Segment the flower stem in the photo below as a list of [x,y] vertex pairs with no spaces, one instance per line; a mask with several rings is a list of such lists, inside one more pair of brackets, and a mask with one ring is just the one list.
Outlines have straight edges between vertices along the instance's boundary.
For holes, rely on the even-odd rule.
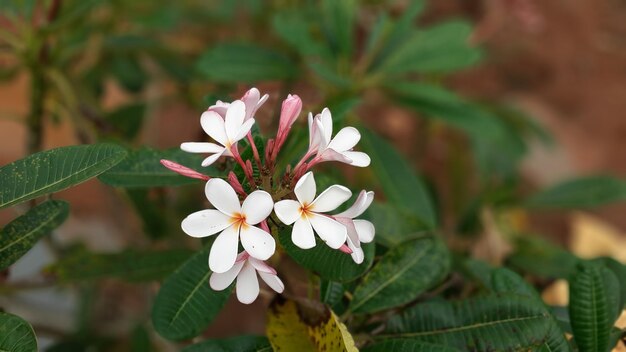
[[247,136],[247,140],[248,140],[252,149],[254,158],[256,163],[259,170],[261,170],[261,163],[259,154],[253,138],[250,132],[248,132]]

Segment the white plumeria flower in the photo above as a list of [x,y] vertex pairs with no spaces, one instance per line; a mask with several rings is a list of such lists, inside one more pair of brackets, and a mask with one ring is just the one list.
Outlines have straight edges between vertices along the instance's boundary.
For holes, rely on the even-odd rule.
[[216,209],[208,209],[193,213],[183,220],[181,226],[184,232],[193,237],[204,237],[213,235],[221,231],[213,243],[209,256],[209,265],[211,270],[218,273],[224,273],[233,267],[237,257],[239,238],[244,249],[253,257],[260,260],[267,260],[275,251],[275,240],[269,233],[253,225],[258,224],[268,217],[273,207],[273,200],[268,192],[257,190],[248,195],[241,205],[234,189],[225,181],[215,178],[208,181],[205,188],[206,197]]
[[203,160],[202,166],[206,167],[212,164],[221,156],[233,156],[230,148],[247,135],[255,121],[253,117],[246,120],[246,106],[241,100],[237,100],[227,106],[224,117],[215,111],[210,110],[203,113],[201,117],[201,125],[204,131],[219,144],[206,142],[189,142],[181,144],[181,149],[187,152],[196,153],[206,153],[213,154]]
[[260,291],[257,273],[268,286],[278,293],[284,292],[284,284],[277,275],[276,271],[264,262],[251,257],[247,252],[244,251],[239,254],[233,267],[224,273],[212,273],[210,279],[210,286],[213,290],[220,291],[229,287],[237,277],[236,290],[236,294],[239,301],[245,304],[249,304],[255,301],[258,296]]
[[[256,112],[267,100],[270,95],[266,94],[261,97],[258,89],[253,87],[245,93],[243,97],[240,100],[244,102],[246,110],[246,114],[244,120],[245,121],[255,116]],[[216,112],[224,118],[227,110],[231,103],[225,102],[218,100],[215,105],[209,107],[208,111],[212,111]]]
[[310,113],[308,118],[310,133],[310,149],[317,149],[318,156],[324,161],[331,161],[331,160],[343,162],[354,166],[363,167],[369,166],[371,159],[366,153],[352,150],[360,140],[361,136],[357,129],[353,127],[343,127],[332,139],[333,126],[331,114],[329,108],[324,108],[321,114],[314,116]]
[[358,264],[362,263],[364,259],[364,253],[360,243],[370,243],[373,239],[375,235],[375,226],[369,221],[355,218],[361,215],[371,204],[374,198],[374,191],[367,192],[363,190],[350,208],[343,212],[333,216],[337,221],[344,225],[347,229],[347,245],[352,251],[351,255],[354,261]]
[[313,229],[324,242],[332,248],[337,249],[346,242],[347,232],[345,226],[323,213],[331,211],[335,209],[351,197],[351,191],[344,186],[334,185],[325,190],[316,199],[316,186],[313,173],[309,171],[298,181],[294,189],[297,200],[283,200],[276,203],[274,207],[275,212],[279,219],[287,225],[294,224],[292,232],[292,240],[294,244],[303,249],[309,249],[316,245]]

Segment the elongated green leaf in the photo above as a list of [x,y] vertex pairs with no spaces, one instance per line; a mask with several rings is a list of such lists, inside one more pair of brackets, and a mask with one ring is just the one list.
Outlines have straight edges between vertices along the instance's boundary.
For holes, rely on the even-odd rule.
[[402,305],[411,301],[427,290],[440,282],[448,273],[450,266],[450,259],[448,251],[442,242],[431,237],[424,237],[400,244],[385,254],[382,258],[364,278],[361,284],[356,288],[349,309],[356,313],[370,313]]
[[454,352],[459,350],[455,348],[442,345],[423,342],[407,339],[392,339],[385,341],[376,343],[368,346],[360,351],[365,352],[384,352],[393,351],[416,352]]
[[209,278],[211,274],[207,263],[209,250],[208,246],[190,258],[165,280],[154,302],[152,312],[152,322],[156,331],[165,338],[172,340],[181,340],[195,337],[210,324],[225,304],[231,292],[231,288],[220,291],[214,291],[209,286]]
[[623,264],[612,258],[608,257],[603,257],[593,260],[601,263],[614,273],[617,279],[620,287],[620,307],[626,306],[626,265]]
[[209,352],[207,351],[216,352],[272,352],[273,350],[267,338],[263,336],[242,335],[234,337],[222,339],[214,339],[208,340],[185,347],[182,351],[185,352]]
[[619,201],[626,201],[626,182],[611,177],[599,176],[582,178],[563,182],[536,194],[532,196],[527,200],[526,205],[531,207],[542,208],[584,208],[598,206]]
[[434,228],[437,221],[436,213],[429,193],[422,181],[415,173],[407,161],[386,141],[372,132],[362,128],[362,136],[361,145],[364,151],[368,153],[372,160],[371,166],[379,181],[387,198],[396,205],[406,209],[417,217],[430,228]]
[[110,144],[96,144],[77,146],[63,147],[37,153],[7,165],[0,168],[0,208],[23,202],[46,194],[56,192],[85,181],[102,173],[122,160],[127,154],[123,148]]
[[356,264],[350,255],[330,248],[322,241],[316,238],[316,246],[311,249],[302,249],[293,244],[291,237],[291,228],[287,228],[279,233],[279,242],[292,259],[302,266],[316,273],[321,277],[328,280],[343,282],[351,281],[363,275],[369,268],[373,262],[375,246],[374,243],[362,244],[365,258],[362,264]]
[[576,265],[579,263],[580,259],[564,249],[538,236],[527,234],[515,240],[515,251],[511,256],[507,258],[507,263],[517,271],[529,273],[544,278],[569,278],[576,270]]
[[401,243],[410,239],[423,236],[429,229],[414,215],[408,210],[394,206],[393,204],[375,202],[370,205],[366,213],[366,217],[376,226],[376,242],[387,247],[393,247]]
[[506,268],[502,267],[493,270],[491,274],[491,286],[495,293],[513,293],[535,299],[539,303],[543,302],[537,291],[520,276],[516,273]]
[[235,83],[244,82],[253,82],[267,80],[280,80],[294,78],[298,73],[297,67],[292,63],[290,59],[282,54],[271,49],[251,44],[238,44],[226,43],[214,47],[208,50],[202,55],[197,63],[197,69],[203,76],[217,82]]
[[165,159],[170,160],[205,174],[212,176],[216,176],[220,174],[216,169],[211,167],[203,168],[200,166],[203,158],[197,154],[187,153],[177,148],[159,151],[149,148],[143,148],[130,152],[127,158],[98,177],[101,181],[111,186],[129,188],[139,188],[184,185],[201,181],[199,180],[185,177],[169,170],[160,163],[160,159]]
[[321,18],[323,22],[328,45],[337,53],[347,58],[351,58],[354,40],[354,22],[356,15],[357,5],[355,0],[345,0],[341,1],[329,0],[323,0],[321,3]]
[[322,280],[320,287],[320,301],[332,307],[334,305],[338,304],[343,299],[345,288],[342,283],[326,280]]
[[0,312],[0,351],[13,352],[33,352],[37,351],[37,341],[32,327],[25,321],[19,317],[8,313]]
[[576,344],[581,351],[602,352],[609,350],[609,343],[611,329],[620,311],[619,283],[613,272],[599,263],[584,262],[579,264],[577,272],[570,281],[570,299],[569,311]]
[[131,140],[135,139],[141,130],[143,124],[144,116],[146,112],[146,105],[141,103],[139,104],[131,104],[123,106],[107,114],[106,118],[108,123],[111,124],[116,134],[122,137],[126,140]]
[[480,50],[470,46],[469,39],[472,29],[468,23],[461,21],[451,21],[436,25],[424,30],[412,31],[409,39],[388,58],[381,69],[384,72],[392,74],[411,72],[448,72],[471,66],[480,60],[481,56]]
[[392,317],[388,322],[386,331],[379,336],[383,338],[404,338],[433,343],[438,343],[464,351],[523,351],[532,350],[569,351],[570,349],[565,337],[543,305],[528,297],[511,294],[499,294],[455,302],[435,301],[420,304],[409,309],[400,315]]
[[69,206],[67,202],[53,200],[49,200],[33,208],[23,215],[12,221],[0,231],[0,270],[5,268],[12,264],[32,248],[39,239],[53,230],[66,220],[69,212]]
[[189,250],[173,249],[172,250],[146,251],[128,250],[120,253],[106,254],[93,253],[82,250],[78,250],[73,253],[63,256],[61,260],[47,268],[48,272],[54,275],[62,282],[71,282],[95,280],[109,277],[122,279],[133,282],[142,282],[162,279],[170,274],[192,255]]

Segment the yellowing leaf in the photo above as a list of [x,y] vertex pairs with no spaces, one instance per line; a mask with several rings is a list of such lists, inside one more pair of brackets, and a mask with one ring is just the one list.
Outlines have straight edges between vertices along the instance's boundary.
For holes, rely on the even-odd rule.
[[352,338],[345,325],[341,323],[335,313],[327,307],[320,304],[308,301],[296,301],[277,298],[270,307],[267,328],[267,335],[274,350],[279,351],[296,351],[300,352],[319,351],[343,351],[354,352],[358,351]]

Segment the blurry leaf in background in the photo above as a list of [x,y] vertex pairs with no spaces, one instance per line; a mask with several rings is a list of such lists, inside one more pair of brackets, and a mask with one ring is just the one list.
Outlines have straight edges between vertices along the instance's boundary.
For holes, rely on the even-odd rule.
[[68,283],[95,280],[106,278],[116,278],[132,282],[142,282],[162,279],[170,274],[191,256],[191,251],[183,249],[155,250],[127,250],[123,252],[106,254],[89,252],[80,248],[65,255],[58,261],[47,268],[46,272],[56,276],[59,281]]
[[347,288],[342,283],[333,281],[325,280],[321,279],[320,282],[320,301],[325,304],[329,306],[332,310],[338,314],[340,314],[346,309],[343,303],[344,293]]
[[321,0],[321,18],[323,25],[323,32],[329,47],[339,56],[345,57],[346,59],[350,59],[353,51],[353,43],[355,42],[354,33],[354,22],[356,17],[356,13],[358,9],[356,0],[344,0],[340,1],[332,0]]
[[495,293],[512,293],[528,297],[535,300],[542,305],[543,302],[538,292],[518,274],[507,268],[503,267],[495,268],[491,273],[491,287]]
[[102,173],[122,160],[127,154],[123,148],[112,144],[95,144],[93,145],[86,145],[63,147],[33,154],[25,158],[4,166],[0,168],[0,208],[23,202],[50,193],[56,192],[85,181]]
[[25,214],[17,218],[4,227],[0,232],[0,270],[8,267],[29,251],[37,242],[40,238],[49,233],[65,221],[69,213],[69,204],[63,201],[49,200],[31,209]]
[[387,352],[392,351],[415,352],[456,352],[460,350],[453,347],[449,347],[445,345],[435,344],[407,339],[389,339],[385,341],[378,342],[361,349],[362,352]]
[[273,350],[266,336],[240,335],[241,336],[219,339],[212,339],[204,341],[185,347],[181,352],[206,352],[210,351],[215,352],[272,352]]
[[463,21],[457,20],[438,24],[426,29],[412,31],[408,38],[392,52],[379,70],[391,75],[409,72],[432,72],[443,73],[458,70],[472,65],[478,62],[482,56],[480,50],[470,46],[469,40],[472,30],[471,25]]
[[286,300],[279,296],[270,304],[267,328],[267,335],[275,351],[298,351],[302,352],[315,351],[343,351],[354,352],[358,351],[352,337],[345,326],[334,313],[327,307],[315,302]]
[[164,281],[153,303],[152,316],[152,323],[156,331],[163,337],[169,340],[183,340],[195,337],[201,333],[214,319],[226,303],[232,290],[232,286],[222,291],[215,291],[209,287],[209,279],[211,274],[208,265],[209,244],[203,250],[196,253],[184,263]]
[[138,188],[128,188],[126,193],[136,212],[142,222],[144,233],[152,239],[156,239],[165,237],[173,231],[169,224],[169,215],[171,211],[167,204],[164,192],[152,192],[148,189]]
[[215,82],[233,83],[252,82],[268,80],[285,80],[293,78],[297,75],[297,68],[288,57],[271,49],[252,44],[242,43],[238,44],[230,43],[224,43],[213,47],[204,52],[197,62],[197,71],[206,78]]
[[577,272],[570,281],[570,289],[569,312],[575,341],[580,351],[606,351],[614,346],[609,346],[611,329],[621,310],[619,292],[619,283],[614,273],[599,263],[584,262],[579,264]]
[[420,295],[441,282],[447,275],[450,268],[450,258],[447,248],[440,240],[430,237],[424,237],[403,243],[387,252],[363,279],[354,292],[350,306],[350,310],[356,313],[371,313],[399,306],[415,300]]
[[373,202],[365,213],[367,218],[376,226],[376,243],[390,248],[396,246],[403,242],[413,238],[420,237],[429,232],[428,227],[423,224],[414,214],[405,209],[399,208],[390,203],[383,203]]
[[581,260],[566,250],[538,236],[523,233],[522,237],[518,237],[515,241],[513,254],[507,258],[507,264],[519,271],[532,274],[542,278],[567,278],[575,272],[577,263]]
[[571,351],[567,340],[549,313],[543,305],[530,298],[513,294],[499,294],[473,298],[456,302],[434,301],[419,304],[406,310],[402,314],[394,316],[389,320],[385,332],[380,334],[380,338],[404,338],[433,343],[439,343],[465,351],[483,351],[492,350],[497,351],[516,350]]
[[110,67],[110,71],[120,84],[124,88],[130,92],[137,93],[143,89],[149,78],[148,74],[144,71],[137,57],[129,55],[124,56],[116,56],[111,59],[109,63]]
[[437,215],[429,192],[421,179],[415,174],[414,169],[395,149],[391,144],[371,131],[365,129],[361,129],[362,137],[361,144],[362,150],[368,154],[371,158],[371,167],[379,182],[388,201],[399,207],[401,207],[412,213],[431,229],[435,227],[437,222]]
[[316,246],[311,249],[301,249],[294,244],[291,238],[291,229],[287,228],[279,233],[278,239],[283,248],[295,262],[317,274],[324,279],[342,282],[346,282],[351,281],[363,275],[369,268],[372,264],[374,257],[375,243],[362,244],[365,257],[364,261],[360,264],[356,264],[350,255],[329,247],[322,241],[316,237]]
[[166,186],[176,186],[200,182],[200,180],[190,178],[182,176],[164,167],[160,162],[161,158],[173,161],[200,172],[213,176],[217,176],[221,174],[212,167],[203,168],[200,166],[203,159],[201,155],[184,152],[178,148],[174,148],[165,150],[157,150],[149,148],[142,148],[130,152],[127,158],[106,172],[99,176],[99,180],[106,184],[116,187],[133,188],[142,188]]
[[130,338],[130,351],[135,352],[151,352],[155,350],[155,348],[151,342],[149,333],[147,329],[142,325],[138,325],[132,332]]
[[559,209],[582,208],[598,206],[624,200],[626,199],[626,182],[619,179],[607,176],[591,176],[563,182],[535,194],[528,199],[525,204],[530,207],[537,208],[554,208]]
[[0,351],[15,352],[32,352],[37,351],[37,340],[34,332],[31,326],[21,318],[11,314],[0,312]]
[[330,61],[331,55],[330,50],[326,44],[316,40],[311,34],[309,22],[313,11],[307,11],[303,9],[277,12],[274,16],[272,22],[275,33],[291,46],[306,60],[313,60],[317,63],[320,58],[322,62]]
[[130,141],[135,139],[141,130],[146,110],[146,105],[142,103],[137,103],[123,106],[107,114],[105,118],[112,126],[115,130],[115,132],[125,140]]

